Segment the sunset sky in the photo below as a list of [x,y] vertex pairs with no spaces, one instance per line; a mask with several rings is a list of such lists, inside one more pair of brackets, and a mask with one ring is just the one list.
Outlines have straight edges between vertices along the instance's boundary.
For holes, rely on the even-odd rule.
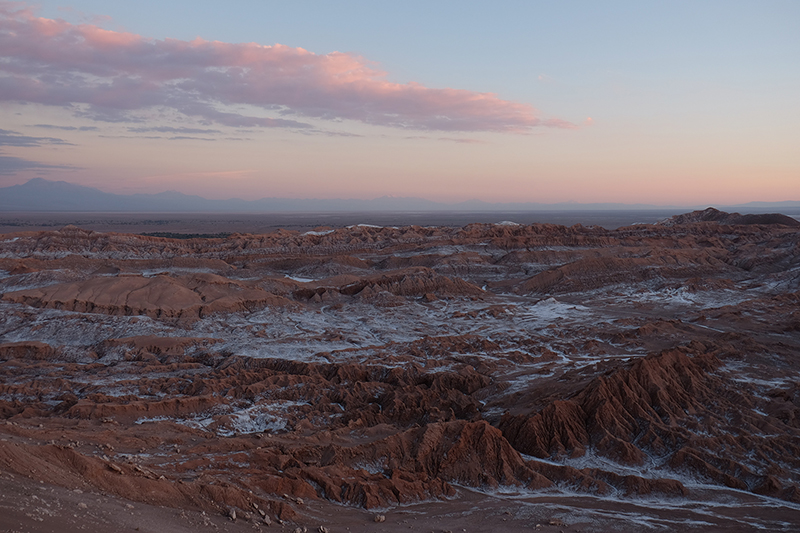
[[448,202],[476,199],[494,202],[614,202],[687,205],[800,200],[800,1],[542,2],[403,1],[156,1],[44,0],[34,3],[0,1],[0,187],[23,183],[34,177],[66,181],[117,193],[176,191],[214,198],[373,198],[386,195],[419,197]]

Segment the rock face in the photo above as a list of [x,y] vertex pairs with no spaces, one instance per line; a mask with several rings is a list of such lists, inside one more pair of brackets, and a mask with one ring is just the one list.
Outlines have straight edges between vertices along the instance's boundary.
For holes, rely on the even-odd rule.
[[45,343],[37,341],[24,341],[20,342],[13,342],[0,344],[0,360],[16,359],[35,360],[46,360],[54,357],[56,351],[49,345]]
[[180,240],[86,231],[72,227],[0,240],[0,470],[73,488],[93,487],[132,500],[236,516],[238,524],[259,510],[258,519],[305,521],[307,502],[380,509],[438,499],[455,500],[472,488],[502,494],[611,496],[634,505],[638,497],[682,499],[694,507],[758,501],[766,510],[783,501],[758,527],[800,523],[793,515],[800,500],[800,371],[795,362],[800,349],[800,232],[785,222],[735,222],[734,215],[702,212],[661,224],[606,230],[600,228],[474,224],[463,228],[369,227]]
[[80,312],[89,312],[116,315],[140,315],[155,318],[201,318],[211,313],[246,311],[273,305],[285,305],[291,302],[282,297],[251,286],[212,274],[197,274],[189,276],[158,275],[153,277],[133,276],[99,277],[79,282],[50,285],[45,287],[12,292],[3,296],[8,300],[33,306]]
[[756,224],[765,225],[775,224],[793,227],[800,227],[800,221],[791,217],[779,213],[763,214],[748,214],[742,215],[738,213],[728,213],[710,207],[704,210],[674,216],[658,224],[667,226],[689,224],[701,222],[713,222],[721,224],[738,225],[752,225]]
[[[768,420],[754,412],[754,401],[737,390],[736,384],[721,379],[712,372],[721,363],[711,354],[696,354],[693,358],[676,349],[643,358],[606,376],[597,377],[568,401],[557,400],[532,416],[506,416],[499,424],[511,444],[519,451],[543,458],[563,456],[581,457],[589,451],[623,464],[643,466],[658,458],[673,468],[691,471],[708,480],[743,490],[754,490],[799,502],[795,487],[783,489],[773,485],[768,472],[774,464],[767,457],[783,456],[787,468],[794,470],[800,469],[800,441],[796,441],[793,430],[777,419]],[[769,440],[755,436],[765,432],[773,436]],[[725,449],[724,459],[718,454]]]
[[[718,415],[706,412],[704,406],[716,398],[726,389],[705,371],[715,363],[707,357],[696,359],[674,350],[636,360],[629,368],[619,368],[609,375],[597,377],[568,400],[556,400],[533,416],[506,416],[500,425],[509,439],[521,452],[543,458],[566,455],[573,457],[584,456],[590,447],[598,453],[626,464],[643,465],[649,455],[633,443],[642,443],[652,455],[662,455],[666,448],[664,442],[676,443],[691,419]],[[733,408],[730,402],[726,401],[726,407]]]

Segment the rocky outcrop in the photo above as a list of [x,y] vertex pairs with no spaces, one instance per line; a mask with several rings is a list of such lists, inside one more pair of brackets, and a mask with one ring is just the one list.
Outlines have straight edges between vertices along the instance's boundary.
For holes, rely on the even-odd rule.
[[[397,297],[421,297],[427,294],[433,295],[439,298],[458,297],[477,297],[484,296],[485,292],[475,285],[457,277],[450,277],[438,274],[430,268],[422,267],[416,267],[379,275],[366,276],[358,280],[334,287],[327,286],[323,284],[315,288],[305,288],[297,289],[294,293],[295,297],[304,300],[314,299],[318,301],[339,295],[353,296],[369,302],[375,302],[382,293]],[[394,302],[400,304],[404,301],[395,299]]]
[[281,501],[261,498],[230,483],[205,483],[201,481],[177,483],[140,466],[91,457],[74,450],[72,446],[10,444],[0,441],[0,464],[9,471],[30,477],[48,479],[48,482],[78,489],[87,485],[130,500],[172,507],[213,511],[218,514],[232,507],[251,509],[253,505],[269,511],[271,516],[281,519],[292,519],[296,514],[291,506]]
[[[505,416],[498,425],[516,450],[541,458],[580,457],[592,452],[627,465],[665,464],[674,469],[685,470],[708,480],[743,490],[758,490],[768,484],[771,494],[783,494],[795,499],[797,479],[787,475],[780,481],[762,473],[800,466],[800,461],[788,458],[800,452],[800,444],[793,442],[795,432],[774,418],[766,418],[754,412],[753,398],[742,394],[739,388],[712,372],[721,363],[711,354],[688,354],[677,349],[638,359],[631,365],[595,379],[567,400],[555,400],[539,412],[529,415]],[[759,437],[763,432],[775,436],[767,440]],[[783,457],[778,463],[768,457]],[[751,459],[756,450],[760,459]]]
[[[583,258],[547,270],[525,281],[518,286],[522,291],[541,293],[576,292],[595,289],[609,285],[622,285],[634,283],[653,282],[660,284],[668,283],[673,280],[695,280],[709,276],[735,275],[735,269],[725,261],[719,258],[716,252],[699,249],[697,250],[661,251],[649,252],[645,257],[595,257]],[[696,280],[692,286],[697,286]]]
[[0,360],[16,359],[37,360],[46,360],[53,359],[56,354],[56,350],[51,346],[45,343],[37,341],[23,341],[21,342],[4,343],[0,344]]
[[781,225],[791,227],[800,227],[800,221],[794,218],[779,213],[759,214],[749,214],[729,213],[711,207],[689,213],[674,216],[658,223],[661,225],[668,226],[691,224],[701,222],[712,222],[721,224],[736,225]]
[[99,277],[80,282],[51,285],[40,288],[12,292],[2,295],[5,300],[38,307],[126,316],[141,315],[153,318],[201,318],[213,313],[224,312],[251,311],[268,306],[285,305],[291,302],[280,296],[269,293],[259,288],[211,274],[198,274],[189,276],[156,275],[152,277],[132,276]]

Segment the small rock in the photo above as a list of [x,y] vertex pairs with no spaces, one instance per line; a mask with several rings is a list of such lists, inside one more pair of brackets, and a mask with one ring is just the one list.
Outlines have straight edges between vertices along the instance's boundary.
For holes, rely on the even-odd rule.
[[566,524],[565,522],[559,519],[555,518],[549,521],[549,525],[556,526],[565,526]]
[[83,502],[79,502],[78,504],[78,508],[82,509],[86,509],[88,508],[87,504]]
[[384,522],[386,518],[385,515],[378,514],[380,515],[375,515],[373,519],[375,523],[380,523]]
[[[262,514],[264,524],[268,526],[272,524],[270,517],[265,515],[265,514]],[[263,513],[263,511],[261,512]]]
[[318,529],[318,533],[329,533],[329,529],[327,527],[323,526],[319,526]]
[[235,521],[237,517],[236,510],[232,508],[228,510],[228,517],[233,521]]

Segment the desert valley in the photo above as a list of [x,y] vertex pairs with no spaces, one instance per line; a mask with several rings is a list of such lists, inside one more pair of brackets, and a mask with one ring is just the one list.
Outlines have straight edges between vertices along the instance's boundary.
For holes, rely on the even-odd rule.
[[800,524],[800,138],[800,2],[789,0],[621,2],[369,2],[0,0],[0,533],[401,533],[670,533],[799,532]]
[[800,523],[800,221],[783,215],[733,215],[710,209],[618,229],[579,225],[480,223],[458,227],[353,225],[211,238],[174,239],[67,227],[0,235],[0,528],[9,531],[666,531],[796,531]]

